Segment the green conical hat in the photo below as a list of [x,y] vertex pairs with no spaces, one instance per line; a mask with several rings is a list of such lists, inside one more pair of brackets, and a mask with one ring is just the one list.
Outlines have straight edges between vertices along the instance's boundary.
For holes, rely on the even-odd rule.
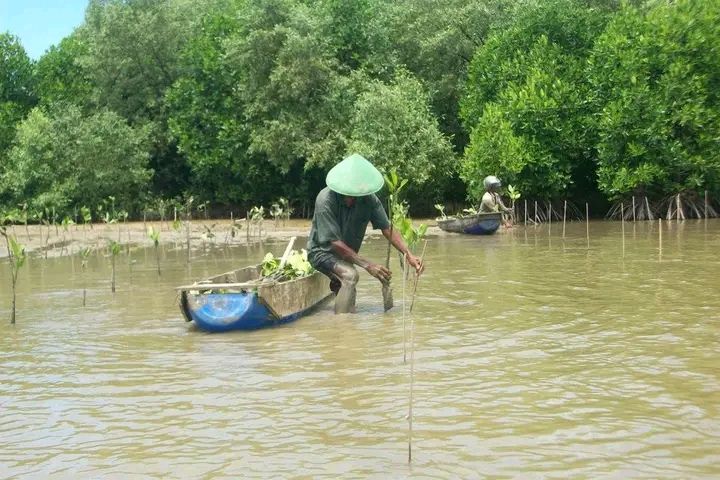
[[331,190],[344,195],[356,197],[368,195],[378,191],[384,186],[384,182],[381,172],[361,155],[356,153],[346,158],[331,169],[327,175],[326,179],[326,183]]

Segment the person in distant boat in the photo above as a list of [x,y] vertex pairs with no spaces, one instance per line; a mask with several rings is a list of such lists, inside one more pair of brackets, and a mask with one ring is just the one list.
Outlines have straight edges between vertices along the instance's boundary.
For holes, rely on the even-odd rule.
[[[480,212],[483,213],[500,212],[504,214],[511,214],[512,210],[506,207],[502,201],[500,194],[498,192],[501,186],[500,180],[495,176],[486,176],[483,182],[486,191],[483,195],[480,206]],[[503,215],[503,222],[506,227],[510,227],[511,225],[506,215]]]
[[358,255],[365,235],[368,223],[372,223],[373,229],[380,229],[382,233],[402,255],[407,255],[408,263],[419,275],[424,269],[422,261],[411,253],[396,229],[391,236],[390,222],[382,204],[375,194],[385,185],[382,175],[368,160],[358,154],[354,154],[346,158],[331,169],[326,178],[327,186],[317,195],[308,244],[308,259],[313,267],[331,279],[330,289],[336,293],[335,313],[346,313],[355,311],[356,287],[359,275],[354,265],[360,266],[384,285],[390,281],[392,272],[384,266]]

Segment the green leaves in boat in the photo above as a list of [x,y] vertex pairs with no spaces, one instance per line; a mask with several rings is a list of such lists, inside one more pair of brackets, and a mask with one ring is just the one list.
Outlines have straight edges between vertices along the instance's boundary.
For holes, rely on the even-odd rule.
[[271,253],[267,253],[264,258],[261,267],[261,274],[264,279],[272,279],[278,281],[285,281],[308,276],[316,271],[309,262],[307,252],[304,248],[299,251],[295,250],[291,251],[284,266],[280,269],[281,258],[275,256]]

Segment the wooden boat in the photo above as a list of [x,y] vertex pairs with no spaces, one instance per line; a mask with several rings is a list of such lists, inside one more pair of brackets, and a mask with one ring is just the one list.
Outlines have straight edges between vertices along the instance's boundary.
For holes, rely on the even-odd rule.
[[474,235],[489,235],[495,233],[499,227],[502,221],[502,214],[497,212],[481,213],[464,217],[454,217],[440,218],[436,219],[438,227],[447,232],[471,234]]
[[221,274],[191,285],[180,287],[180,308],[187,321],[194,321],[197,326],[205,331],[218,332],[232,330],[250,330],[282,324],[295,320],[318,306],[331,295],[328,277],[316,271],[309,276],[286,281],[269,281],[261,278],[261,265],[256,265]]

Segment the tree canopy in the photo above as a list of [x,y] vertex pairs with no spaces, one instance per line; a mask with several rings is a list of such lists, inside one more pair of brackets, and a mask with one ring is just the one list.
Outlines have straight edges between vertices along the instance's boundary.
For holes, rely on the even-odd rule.
[[121,207],[137,213],[140,199],[194,196],[219,208],[247,208],[285,197],[297,204],[312,204],[328,170],[349,153],[360,152],[385,171],[395,170],[412,181],[406,198],[419,209],[444,201],[476,201],[483,192],[482,179],[490,173],[517,187],[525,198],[613,201],[641,193],[656,202],[677,191],[692,196],[706,189],[720,195],[720,93],[718,3],[693,0],[668,2],[600,0],[90,0],[83,23],[35,62],[29,59],[17,37],[0,33],[0,208],[25,203],[70,209],[112,194]]

